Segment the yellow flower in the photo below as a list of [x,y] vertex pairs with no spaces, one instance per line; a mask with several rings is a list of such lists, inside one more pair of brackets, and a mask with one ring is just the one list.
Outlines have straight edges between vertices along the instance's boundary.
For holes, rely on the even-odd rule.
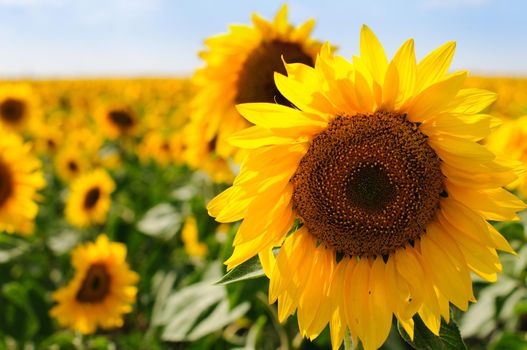
[[39,105],[37,96],[27,84],[2,84],[0,87],[0,124],[7,128],[7,129],[20,132],[27,131],[33,127],[39,122],[38,119],[40,115]]
[[[203,123],[191,122],[185,127],[181,136],[184,140],[181,146],[184,161],[192,170],[201,170],[208,174],[211,179],[217,183],[232,183],[234,175],[227,161],[213,152],[213,142],[204,142],[205,126]],[[176,139],[174,139],[173,145],[177,147]]]
[[193,216],[189,216],[185,221],[182,231],[182,242],[183,240],[185,250],[189,256],[198,257],[203,257],[207,255],[208,251],[207,245],[199,241],[198,233],[198,228],[196,220]]
[[68,285],[54,292],[52,297],[58,304],[51,309],[50,314],[57,319],[61,326],[68,327],[85,334],[94,333],[98,327],[109,329],[123,327],[123,315],[132,311],[132,306],[136,299],[137,290],[136,286],[139,276],[131,270],[126,262],[126,246],[121,243],[110,242],[105,234],[101,234],[94,244],[90,242],[76,247],[72,253],[72,263],[75,270],[75,275]]
[[91,167],[91,166],[89,161],[82,151],[75,147],[71,147],[68,143],[58,151],[54,161],[55,168],[60,179],[65,182],[70,182],[75,179],[82,174],[86,173]]
[[[506,121],[487,138],[487,142],[488,148],[497,154],[501,154],[510,159],[516,160],[522,163],[524,167],[527,166],[527,116],[523,116],[516,119]],[[508,186],[511,189],[518,189],[523,196],[523,197],[527,197],[527,174],[522,171],[519,178]]]
[[165,166],[172,162],[175,157],[177,150],[173,150],[172,148],[174,144],[170,137],[165,136],[162,132],[156,131],[151,131],[145,135],[139,147],[138,152],[139,158],[144,162],[148,162],[149,160],[153,160],[162,166]]
[[69,196],[67,200],[65,212],[68,222],[77,227],[85,227],[96,224],[102,224],[106,222],[106,218],[111,204],[111,194],[115,188],[115,184],[111,177],[102,169],[98,169],[85,174],[78,178],[72,183]]
[[0,232],[27,234],[32,234],[34,226],[34,220],[38,212],[38,207],[35,202],[35,198],[39,189],[43,188],[45,184],[41,168],[41,163],[31,152],[31,145],[23,142],[22,138],[12,132],[5,130],[0,124]]
[[[323,47],[314,68],[300,64],[286,64],[288,76],[275,74],[277,89],[297,108],[267,103],[240,104],[237,110],[255,126],[231,136],[232,144],[250,150],[232,186],[208,203],[209,213],[220,222],[243,220],[234,240],[234,253],[225,263],[230,269],[258,254],[270,281],[269,302],[278,301],[279,320],[283,321],[296,311],[301,335],[315,339],[329,322],[333,349],[340,347],[345,329],[368,350],[378,348],[386,341],[394,315],[413,338],[413,317],[417,312],[431,332],[438,334],[442,317],[449,322],[449,302],[464,311],[474,299],[470,273],[474,273],[491,282],[502,268],[495,249],[514,252],[508,243],[486,220],[514,220],[524,204],[502,187],[515,178],[511,168],[478,142],[489,134],[492,117],[479,112],[495,100],[495,94],[477,89],[462,89],[467,72],[447,73],[456,45],[452,42],[443,45],[416,64],[413,39],[405,42],[390,62],[373,31],[364,26],[361,32],[360,55],[351,63],[341,57],[334,57],[328,45]],[[281,246],[276,260],[271,249]]]
[[207,123],[206,142],[214,141],[218,154],[225,158],[232,155],[233,149],[225,140],[229,135],[248,126],[247,121],[243,119],[235,109],[235,104],[250,102],[275,102],[288,105],[288,100],[277,90],[273,80],[273,72],[286,73],[283,61],[290,63],[297,62],[313,65],[315,57],[322,44],[311,39],[310,34],[315,24],[315,20],[310,20],[297,27],[292,26],[287,20],[287,6],[283,5],[272,22],[268,22],[256,14],[252,16],[253,26],[239,25],[231,25],[229,33],[211,37],[206,40],[207,51],[202,52],[200,56],[206,63],[205,67],[197,71],[193,79],[197,93],[192,102],[193,110],[192,115],[195,122]]
[[61,144],[63,136],[63,132],[56,126],[48,124],[43,124],[35,133],[35,147],[37,154],[41,154],[52,155],[56,154]]
[[110,139],[115,139],[132,136],[136,134],[138,127],[138,118],[135,112],[127,105],[115,104],[110,104],[108,105],[103,105],[98,108],[95,113],[95,119],[101,131]]

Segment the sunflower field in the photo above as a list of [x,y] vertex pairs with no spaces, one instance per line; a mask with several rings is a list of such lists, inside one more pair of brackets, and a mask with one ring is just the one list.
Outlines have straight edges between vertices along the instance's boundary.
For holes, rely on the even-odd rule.
[[338,47],[312,38],[314,20],[292,25],[285,4],[270,21],[254,13],[247,25],[231,25],[225,33],[207,38],[199,55],[204,65],[187,78],[44,80],[5,80],[0,82],[0,349],[386,349],[466,349],[527,350],[527,216],[524,201],[527,197],[527,78],[473,76],[449,70],[456,44],[450,41],[417,60],[412,38],[389,57],[373,31],[364,25],[359,33],[360,49],[352,59],[340,56]]

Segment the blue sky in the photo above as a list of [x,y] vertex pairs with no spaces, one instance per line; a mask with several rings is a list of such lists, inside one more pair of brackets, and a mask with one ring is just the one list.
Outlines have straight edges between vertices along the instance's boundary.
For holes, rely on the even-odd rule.
[[[160,75],[188,75],[201,64],[196,54],[202,47],[203,39],[214,34],[225,32],[229,23],[248,23],[252,12],[257,12],[268,18],[272,17],[283,2],[265,0],[20,0],[0,0],[0,76],[21,77],[129,76]],[[290,0],[290,19],[296,24],[313,17],[318,20],[313,36],[323,41],[329,41],[340,47],[339,53],[347,58],[358,52],[360,27],[364,22],[374,30],[390,55],[408,38],[415,38],[418,58],[446,41],[456,40],[458,44],[453,69],[467,69],[482,74],[527,75],[527,1],[521,0],[340,0]]]

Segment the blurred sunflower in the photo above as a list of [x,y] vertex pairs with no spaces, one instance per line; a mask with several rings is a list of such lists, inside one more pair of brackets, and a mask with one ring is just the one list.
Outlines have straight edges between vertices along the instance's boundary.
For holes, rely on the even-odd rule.
[[272,22],[268,22],[256,14],[252,16],[253,26],[239,25],[231,25],[229,33],[215,36],[206,40],[207,51],[201,52],[200,57],[206,62],[206,66],[196,72],[193,81],[196,87],[196,95],[192,102],[192,119],[207,124],[206,141],[215,143],[215,151],[224,158],[232,155],[233,149],[225,139],[232,133],[250,125],[235,110],[234,104],[252,102],[275,102],[289,106],[289,102],[276,88],[273,78],[273,72],[286,73],[283,61],[291,63],[298,62],[313,66],[315,57],[321,46],[319,42],[311,39],[310,34],[315,24],[315,20],[310,20],[295,28],[288,22],[286,4],[279,11]]
[[[488,137],[486,141],[489,149],[498,154],[502,154],[507,157],[521,162],[527,167],[527,115],[511,120],[507,120],[496,130]],[[519,178],[508,186],[511,189],[518,189],[521,194],[525,197],[527,197],[527,178],[526,174],[522,174]]]
[[194,216],[190,216],[186,218],[182,231],[181,236],[184,245],[185,251],[189,256],[196,257],[203,257],[207,255],[208,251],[207,245],[199,241],[199,235],[198,226],[196,220]]
[[54,160],[54,164],[58,175],[61,180],[65,182],[70,182],[75,179],[82,174],[86,173],[90,168],[90,162],[83,153],[77,148],[66,145],[59,150]]
[[33,91],[30,86],[23,84],[0,84],[0,122],[5,128],[19,132],[28,131],[32,127],[39,122],[38,118],[40,114],[38,99],[37,95]]
[[121,243],[110,242],[105,234],[101,234],[94,244],[90,242],[76,247],[72,253],[72,263],[75,270],[75,275],[68,285],[54,292],[53,299],[59,304],[50,309],[50,314],[57,319],[61,326],[69,327],[84,334],[94,333],[98,327],[109,329],[123,327],[123,315],[132,311],[132,306],[136,299],[137,290],[136,285],[140,276],[131,270],[126,262],[126,246]]
[[35,133],[35,149],[38,154],[52,155],[56,154],[61,144],[63,137],[63,132],[57,126],[46,123],[39,127],[39,128]]
[[[269,302],[278,301],[279,320],[283,321],[296,310],[300,333],[313,340],[329,322],[333,348],[338,349],[348,328],[354,341],[360,340],[366,350],[379,348],[388,337],[394,314],[409,335],[413,338],[413,316],[417,313],[434,335],[439,333],[441,317],[449,321],[449,301],[463,311],[474,300],[470,271],[491,282],[502,268],[495,249],[513,252],[506,240],[486,220],[514,220],[525,205],[502,187],[516,177],[508,163],[500,159],[477,142],[488,135],[493,118],[480,112],[496,99],[493,93],[477,89],[462,89],[467,72],[447,73],[456,44],[447,42],[416,64],[413,40],[405,42],[389,62],[383,48],[371,30],[364,26],[361,32],[360,55],[351,63],[340,57],[334,57],[327,45],[323,47],[314,68],[301,64],[286,64],[288,76],[275,74],[277,89],[297,108],[269,103],[240,104],[237,110],[255,126],[235,134],[231,139],[233,144],[250,150],[233,185],[208,204],[209,213],[222,223],[243,220],[234,240],[234,252],[226,262],[230,270],[258,253],[270,281]],[[271,248],[282,246],[275,260]]]
[[38,207],[35,201],[38,190],[44,187],[45,183],[41,169],[41,163],[31,152],[31,145],[23,142],[22,138],[12,132],[5,130],[0,124],[0,232],[27,234],[32,234],[34,226],[34,220],[38,212]]
[[114,104],[109,105],[104,105],[100,106],[95,113],[95,119],[101,131],[111,139],[117,139],[123,137],[127,137],[135,135],[138,127],[138,118],[133,109],[126,105]]
[[105,170],[101,169],[97,169],[79,177],[72,183],[69,196],[67,200],[65,212],[67,221],[76,227],[84,227],[96,224],[103,224],[106,220],[107,215],[111,204],[111,194],[115,188],[115,183]]
[[173,144],[171,140],[170,135],[166,136],[162,132],[156,131],[151,131],[144,135],[142,142],[139,146],[137,153],[142,162],[148,162],[149,160],[153,160],[160,165],[165,166],[172,162],[174,158],[176,150],[172,150]]
[[[208,142],[203,142],[206,128],[204,123],[191,122],[187,124],[182,133],[179,137],[183,139],[183,143],[180,145],[185,163],[193,170],[201,170],[208,174],[213,181],[217,183],[226,183],[231,184],[233,180],[234,175],[228,163],[225,159],[214,153],[214,140]],[[177,140],[173,140],[173,145],[177,147]]]

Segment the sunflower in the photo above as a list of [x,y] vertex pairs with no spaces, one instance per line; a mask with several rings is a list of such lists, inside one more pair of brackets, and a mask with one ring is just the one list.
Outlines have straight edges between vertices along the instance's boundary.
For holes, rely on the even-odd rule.
[[199,235],[198,226],[195,217],[190,216],[186,218],[181,234],[182,242],[183,240],[185,250],[188,255],[192,257],[203,257],[207,255],[208,251],[207,245],[199,241]]
[[[478,142],[488,135],[493,117],[479,113],[496,99],[493,93],[477,89],[462,89],[467,72],[447,73],[455,48],[455,42],[446,43],[416,64],[413,39],[405,42],[390,62],[372,31],[364,25],[361,32],[360,57],[353,57],[353,63],[333,55],[328,45],[322,47],[314,68],[301,64],[285,64],[288,75],[274,74],[278,90],[297,108],[269,103],[240,104],[237,110],[255,126],[231,136],[233,145],[250,150],[233,185],[210,202],[207,210],[220,222],[243,220],[234,240],[234,252],[226,262],[229,270],[258,254],[270,282],[269,302],[277,302],[281,322],[296,311],[300,333],[310,339],[316,338],[329,322],[333,348],[339,348],[347,328],[355,341],[360,340],[366,350],[379,348],[387,339],[394,315],[413,338],[413,315],[418,314],[433,333],[439,334],[441,318],[449,321],[449,302],[464,311],[474,299],[470,272],[493,282],[501,268],[496,250],[514,252],[505,239],[486,220],[517,220],[517,212],[526,206],[502,187],[516,177],[508,163],[498,158]],[[272,249],[279,246],[280,250],[275,259]]]
[[58,126],[47,124],[43,124],[35,133],[35,147],[37,154],[55,155],[60,147],[63,136],[63,133]]
[[54,161],[55,168],[60,179],[65,182],[71,182],[82,174],[86,173],[90,168],[90,163],[85,154],[80,150],[67,144],[58,151]]
[[138,125],[138,117],[132,108],[124,104],[112,104],[101,106],[95,111],[95,119],[102,132],[110,139],[116,139],[135,135]]
[[115,190],[115,183],[105,170],[101,169],[97,169],[79,177],[72,183],[69,196],[67,200],[65,212],[67,221],[77,227],[84,227],[96,224],[104,224],[111,204],[110,194]]
[[[509,158],[519,161],[525,166],[527,165],[527,115],[516,118],[518,119],[507,120],[496,130],[488,137],[486,141],[489,149],[496,153],[505,155]],[[525,197],[527,197],[527,178],[526,174],[522,174],[519,178],[507,187],[511,189],[517,189]]]
[[153,160],[162,166],[167,166],[175,157],[176,150],[172,149],[174,144],[170,136],[165,135],[161,132],[157,131],[151,131],[144,135],[143,139],[137,151],[139,158],[145,163],[151,160]]
[[27,234],[33,233],[34,220],[38,212],[38,207],[35,202],[36,192],[43,187],[45,183],[41,169],[41,163],[31,152],[31,145],[24,142],[19,136],[12,132],[5,130],[0,124],[0,232]]
[[2,84],[0,87],[0,123],[7,129],[19,132],[27,131],[33,127],[38,123],[38,118],[40,114],[37,95],[33,92],[30,86],[23,84]]
[[177,135],[172,144],[174,148],[178,146],[177,138],[182,139],[182,143],[179,144],[184,162],[193,170],[202,170],[216,183],[226,183],[231,184],[234,176],[228,162],[223,158],[214,152],[214,141],[207,142],[203,142],[206,127],[204,123],[190,122],[185,127],[181,135]]
[[268,22],[256,14],[252,16],[253,26],[239,25],[231,25],[229,33],[208,38],[205,42],[208,50],[199,54],[207,65],[196,72],[193,78],[197,93],[192,102],[193,120],[207,123],[206,142],[216,142],[216,150],[220,156],[226,158],[232,155],[233,149],[225,140],[229,135],[248,126],[247,121],[243,119],[235,109],[235,104],[251,102],[275,102],[286,105],[290,103],[277,89],[273,80],[273,72],[286,73],[283,61],[304,63],[312,66],[322,44],[311,39],[310,34],[315,24],[314,20],[310,20],[295,28],[288,22],[286,4],[279,11],[272,22]]
[[57,319],[61,326],[69,327],[85,334],[94,333],[97,327],[108,329],[123,327],[123,315],[132,311],[132,305],[136,299],[137,290],[136,286],[139,276],[131,270],[126,262],[126,246],[121,243],[110,242],[105,234],[101,234],[94,243],[88,243],[77,246],[72,253],[72,263],[75,269],[75,275],[68,285],[54,292],[52,297],[58,304],[50,310],[50,314]]

